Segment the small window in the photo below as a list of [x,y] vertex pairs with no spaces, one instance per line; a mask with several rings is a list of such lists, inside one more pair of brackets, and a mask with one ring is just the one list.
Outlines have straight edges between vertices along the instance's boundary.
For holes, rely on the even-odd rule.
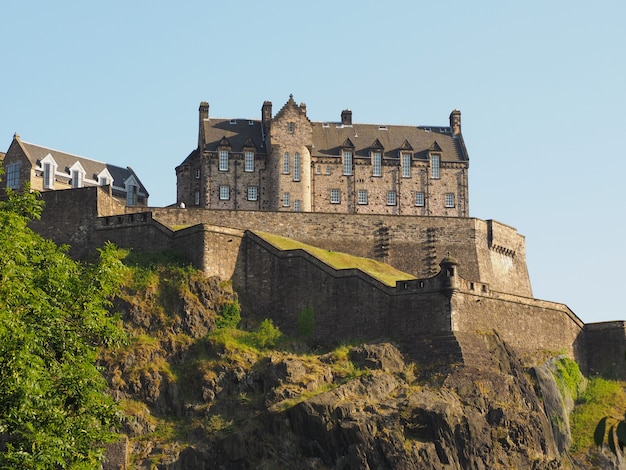
[[332,204],[339,204],[340,202],[340,190],[338,189],[331,189],[330,200]]
[[423,192],[417,192],[416,195],[415,201],[415,205],[419,207],[423,207],[425,204],[425,196]]
[[127,186],[126,202],[127,206],[137,206],[138,187],[134,185]]
[[294,165],[293,180],[297,182],[300,181],[300,157],[299,153],[295,153],[294,156]]
[[287,152],[285,152],[283,158],[283,174],[289,174],[290,170],[290,166],[289,155]]
[[250,201],[257,201],[258,197],[258,187],[254,186],[249,186],[247,190],[247,199]]
[[373,155],[373,176],[381,176],[382,174],[382,154],[379,152],[374,152]]
[[[13,189],[19,189],[20,185],[19,177],[20,171],[20,162],[18,162],[13,164],[7,165],[6,174],[7,172],[6,187]],[[49,163],[44,165],[50,165]]]
[[82,188],[83,186],[83,173],[77,170],[72,170],[72,188]]
[[321,174],[322,172],[321,165],[317,165],[316,168],[316,174]]
[[440,178],[440,155],[431,155],[431,177],[435,179],[436,179]]
[[102,176],[98,178],[98,179],[100,186],[106,186],[110,184],[108,178],[104,176]]
[[196,206],[200,205],[200,193],[199,191],[195,191],[194,196],[194,203]]
[[402,177],[406,178],[410,178],[411,176],[411,154],[409,153],[402,153],[401,155]]
[[200,169],[196,169],[195,172],[195,179],[200,179],[201,174],[201,170]]
[[295,200],[294,203],[294,212],[300,212],[301,210],[301,201],[299,200]]
[[220,151],[219,154],[219,171],[228,171],[229,169],[229,158],[228,151]]
[[396,197],[396,192],[394,191],[388,191],[387,194],[387,205],[390,206],[394,206],[397,204]]
[[228,186],[220,186],[219,189],[219,196],[220,200],[229,200],[230,198],[230,187]]
[[343,174],[348,176],[353,174],[352,156],[353,156],[351,151],[344,151],[343,154]]
[[446,193],[445,196],[445,207],[447,208],[451,208],[455,207],[455,197],[454,193]]
[[288,132],[291,134],[293,134],[295,129],[295,123],[293,122],[289,122],[288,125]]
[[249,151],[245,151],[245,158],[244,171],[247,172],[254,172],[254,153]]
[[44,170],[43,174],[44,178],[44,188],[47,189],[54,189],[55,171],[55,167],[50,163],[44,163]]
[[289,207],[290,205],[290,194],[289,192],[285,192],[284,194],[283,192],[283,207]]
[[326,175],[330,175],[331,173],[331,168],[330,166],[326,166]]
[[367,190],[359,190],[358,193],[358,204],[360,205],[364,205],[368,204],[368,195]]

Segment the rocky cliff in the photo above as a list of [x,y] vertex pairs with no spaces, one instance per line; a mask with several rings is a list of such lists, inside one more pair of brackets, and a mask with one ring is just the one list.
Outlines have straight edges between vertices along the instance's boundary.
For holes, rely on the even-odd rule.
[[[554,379],[554,361],[527,370],[495,332],[465,334],[457,339],[467,352],[465,363],[434,367],[419,363],[392,344],[384,342],[339,347],[331,351],[317,351],[303,339],[288,339],[244,311],[241,331],[218,326],[226,307],[237,299],[226,282],[192,273],[187,278],[177,270],[131,286],[115,305],[122,314],[132,341],[125,349],[104,352],[102,358],[113,395],[120,401],[128,417],[123,430],[129,438],[127,468],[194,469],[490,469],[494,468],[537,469],[592,468],[591,459],[575,460],[570,454],[569,412],[574,403],[562,394]],[[609,469],[614,463],[600,455],[592,460]]]

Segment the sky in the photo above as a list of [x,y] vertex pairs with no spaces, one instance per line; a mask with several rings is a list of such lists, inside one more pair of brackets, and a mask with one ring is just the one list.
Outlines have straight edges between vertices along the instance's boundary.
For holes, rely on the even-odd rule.
[[461,110],[463,135],[470,157],[470,216],[496,220],[514,227],[525,237],[528,266],[534,297],[566,304],[585,322],[626,320],[623,296],[626,263],[624,179],[626,172],[625,138],[626,82],[626,2],[567,0],[509,2],[488,0],[433,2],[409,0],[317,0],[313,2],[233,0],[125,1],[90,2],[63,0],[4,0],[0,5],[0,150],[6,152],[16,132],[24,141],[134,169],[148,190],[152,207],[176,202],[175,168],[197,145],[199,102],[209,101],[211,117],[259,119],[263,101],[270,100],[277,112],[292,94],[297,103],[306,102],[308,117],[314,121],[338,121],[342,109],[351,108],[354,123],[447,126],[452,109]]

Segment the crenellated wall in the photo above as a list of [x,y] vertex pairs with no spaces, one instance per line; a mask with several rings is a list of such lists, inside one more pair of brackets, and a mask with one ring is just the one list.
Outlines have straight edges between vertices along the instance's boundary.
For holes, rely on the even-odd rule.
[[[95,250],[109,240],[121,247],[147,251],[173,250],[185,254],[192,263],[209,274],[232,280],[244,307],[258,316],[272,318],[287,334],[297,334],[297,315],[308,306],[314,309],[316,324],[313,339],[319,342],[337,342],[348,339],[370,340],[388,338],[404,345],[414,356],[424,360],[434,356],[438,344],[449,352],[448,357],[455,361],[461,351],[457,337],[465,332],[498,331],[499,335],[530,363],[543,355],[564,352],[576,359],[585,371],[626,379],[626,323],[619,322],[585,325],[566,305],[532,298],[525,260],[524,238],[513,228],[494,221],[465,218],[421,217],[303,213],[282,213],[168,208],[145,211],[123,207],[110,197],[105,187],[43,193],[46,207],[40,221],[32,221],[32,228],[58,243],[71,245],[70,254],[81,259],[94,256]],[[414,281],[401,281],[394,287],[387,286],[357,270],[335,270],[303,250],[281,251],[254,234],[253,230],[270,232],[324,248],[382,260],[419,278]],[[457,259],[443,272],[439,264],[449,252]]]

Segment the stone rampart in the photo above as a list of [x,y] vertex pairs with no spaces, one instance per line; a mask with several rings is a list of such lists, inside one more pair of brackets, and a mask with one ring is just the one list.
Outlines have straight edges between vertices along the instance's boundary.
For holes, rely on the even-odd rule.
[[590,324],[586,324],[584,328],[587,348],[587,370],[590,375],[601,375],[608,378],[617,379],[622,379],[626,378],[626,321],[612,321]]

